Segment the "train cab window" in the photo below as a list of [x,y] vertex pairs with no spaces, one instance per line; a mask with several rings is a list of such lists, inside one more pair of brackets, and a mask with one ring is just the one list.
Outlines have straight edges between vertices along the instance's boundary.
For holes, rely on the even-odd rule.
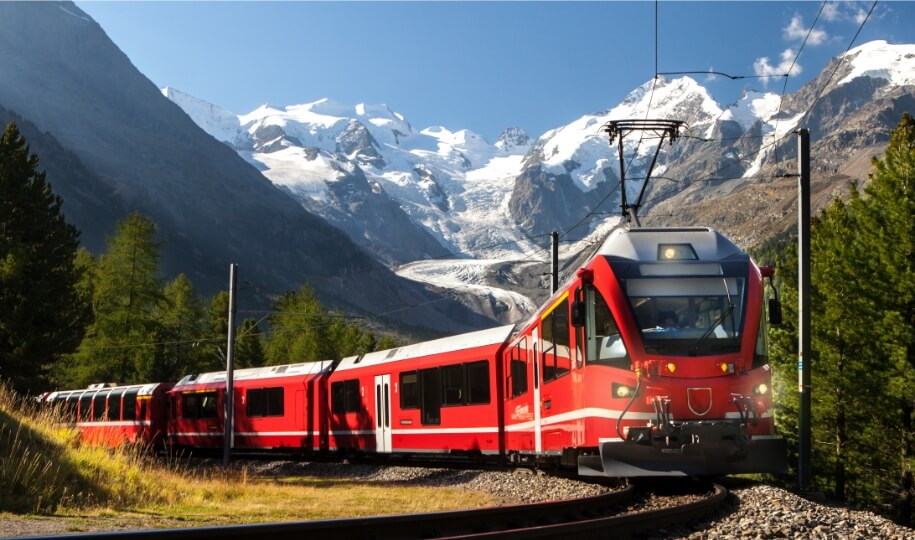
[[361,404],[359,383],[358,379],[351,379],[353,380],[339,381],[331,384],[332,413],[336,414],[354,413],[358,412],[362,409]]
[[585,309],[585,328],[586,356],[589,364],[607,365],[624,369],[629,369],[631,365],[626,347],[621,337],[619,329],[602,294],[592,286],[587,286],[584,291]]
[[568,305],[568,299],[566,298],[554,306],[554,309],[542,318],[542,375],[544,383],[560,377],[570,371],[571,364],[570,347],[570,331]]
[[440,369],[436,368],[419,370],[421,394],[421,423],[428,425],[437,425],[441,423],[441,395],[442,397]]
[[479,404],[486,404],[490,402],[490,389],[489,362],[484,360],[465,364],[466,370],[467,398],[466,402],[470,405]]
[[254,417],[284,416],[284,389],[280,387],[273,388],[253,389],[246,390],[246,414],[249,418]]
[[464,405],[464,366],[461,364],[446,366],[441,367],[442,391],[442,405]]
[[110,420],[115,421],[121,420],[121,400],[125,389],[112,390],[112,391],[108,398],[108,409],[109,413],[108,416]]
[[510,387],[507,394],[513,398],[522,395],[528,391],[527,362],[526,364],[527,348],[527,337],[520,339],[518,344],[513,347],[511,353],[509,370],[510,378]]
[[123,420],[136,420],[136,404],[139,388],[128,388],[124,394],[122,408],[122,416]]
[[416,371],[404,372],[400,374],[400,405],[401,409],[415,409],[419,408],[419,397],[418,376]]
[[745,257],[737,260],[715,263],[686,263],[674,262],[633,264],[629,263],[611,263],[630,306],[647,352],[652,354],[676,356],[701,356],[734,353],[740,351],[745,315],[749,259]]
[[189,419],[206,419],[217,418],[217,392],[203,392],[182,394],[182,418]]

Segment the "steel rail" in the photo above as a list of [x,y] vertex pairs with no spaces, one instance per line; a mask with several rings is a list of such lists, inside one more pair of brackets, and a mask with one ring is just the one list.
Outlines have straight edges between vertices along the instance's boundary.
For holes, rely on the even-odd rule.
[[273,540],[300,539],[318,540],[326,538],[336,540],[437,538],[459,535],[472,535],[495,530],[521,530],[532,523],[538,527],[563,521],[572,522],[584,516],[594,516],[611,507],[630,501],[635,490],[631,485],[616,491],[596,496],[568,500],[457,511],[358,518],[258,524],[130,531],[101,532],[35,537],[30,538],[85,540],[179,540],[202,539],[227,540],[262,538]]
[[524,538],[545,540],[549,539],[564,540],[572,537],[577,540],[618,538],[629,538],[639,534],[685,524],[701,519],[721,507],[727,499],[728,491],[722,485],[714,484],[712,495],[701,500],[672,507],[621,515],[603,517],[549,525],[456,536],[439,537],[438,540],[482,540],[491,538],[508,539]]

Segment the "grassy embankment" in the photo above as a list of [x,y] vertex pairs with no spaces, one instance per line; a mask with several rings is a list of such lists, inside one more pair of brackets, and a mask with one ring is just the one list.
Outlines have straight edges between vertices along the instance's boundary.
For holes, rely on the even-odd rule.
[[88,518],[95,517],[136,517],[137,527],[147,527],[159,522],[171,527],[178,523],[209,525],[268,521],[317,519],[436,511],[483,506],[493,502],[486,495],[453,489],[409,487],[320,478],[261,478],[249,474],[245,468],[226,471],[219,468],[200,469],[179,463],[165,463],[141,450],[125,447],[113,450],[83,445],[75,429],[59,426],[57,412],[37,407],[0,384],[0,512]]

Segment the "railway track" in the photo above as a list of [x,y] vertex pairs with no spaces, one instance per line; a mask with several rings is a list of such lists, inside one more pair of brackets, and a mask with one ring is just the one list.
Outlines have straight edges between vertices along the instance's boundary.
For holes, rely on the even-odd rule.
[[310,540],[329,539],[377,540],[522,538],[557,539],[623,538],[697,520],[719,508],[727,498],[728,491],[718,484],[707,487],[700,495],[684,503],[643,511],[630,511],[637,490],[631,485],[620,490],[597,496],[576,499],[470,510],[363,518],[195,528],[129,531],[38,537],[59,539],[66,538],[85,540],[178,540],[201,539],[227,540],[261,538],[280,540],[306,538]]

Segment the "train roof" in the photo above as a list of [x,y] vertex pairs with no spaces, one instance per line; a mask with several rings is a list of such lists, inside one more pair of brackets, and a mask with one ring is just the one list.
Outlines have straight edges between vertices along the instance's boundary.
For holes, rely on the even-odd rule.
[[691,245],[699,261],[717,261],[745,253],[739,247],[712,228],[635,228],[621,227],[611,232],[597,253],[611,258],[638,261],[659,261],[661,245]]
[[84,389],[67,390],[50,392],[44,399],[47,401],[52,401],[56,399],[62,399],[71,395],[78,394],[94,394],[99,392],[118,391],[125,391],[133,389],[137,389],[137,395],[140,396],[152,395],[159,386],[168,385],[165,383],[146,383],[148,384],[126,385],[119,386],[101,385],[92,385],[88,388]]
[[449,337],[366,354],[362,356],[352,356],[344,358],[336,369],[338,371],[393,362],[411,358],[417,358],[432,355],[505,343],[516,325],[508,325],[485,330],[467,333]]
[[[233,380],[236,382],[240,381],[309,375],[314,375],[325,372],[334,362],[330,360],[319,361],[273,366],[239,369],[233,371]],[[187,375],[176,384],[175,388],[191,385],[221,382],[226,381],[226,371]]]

